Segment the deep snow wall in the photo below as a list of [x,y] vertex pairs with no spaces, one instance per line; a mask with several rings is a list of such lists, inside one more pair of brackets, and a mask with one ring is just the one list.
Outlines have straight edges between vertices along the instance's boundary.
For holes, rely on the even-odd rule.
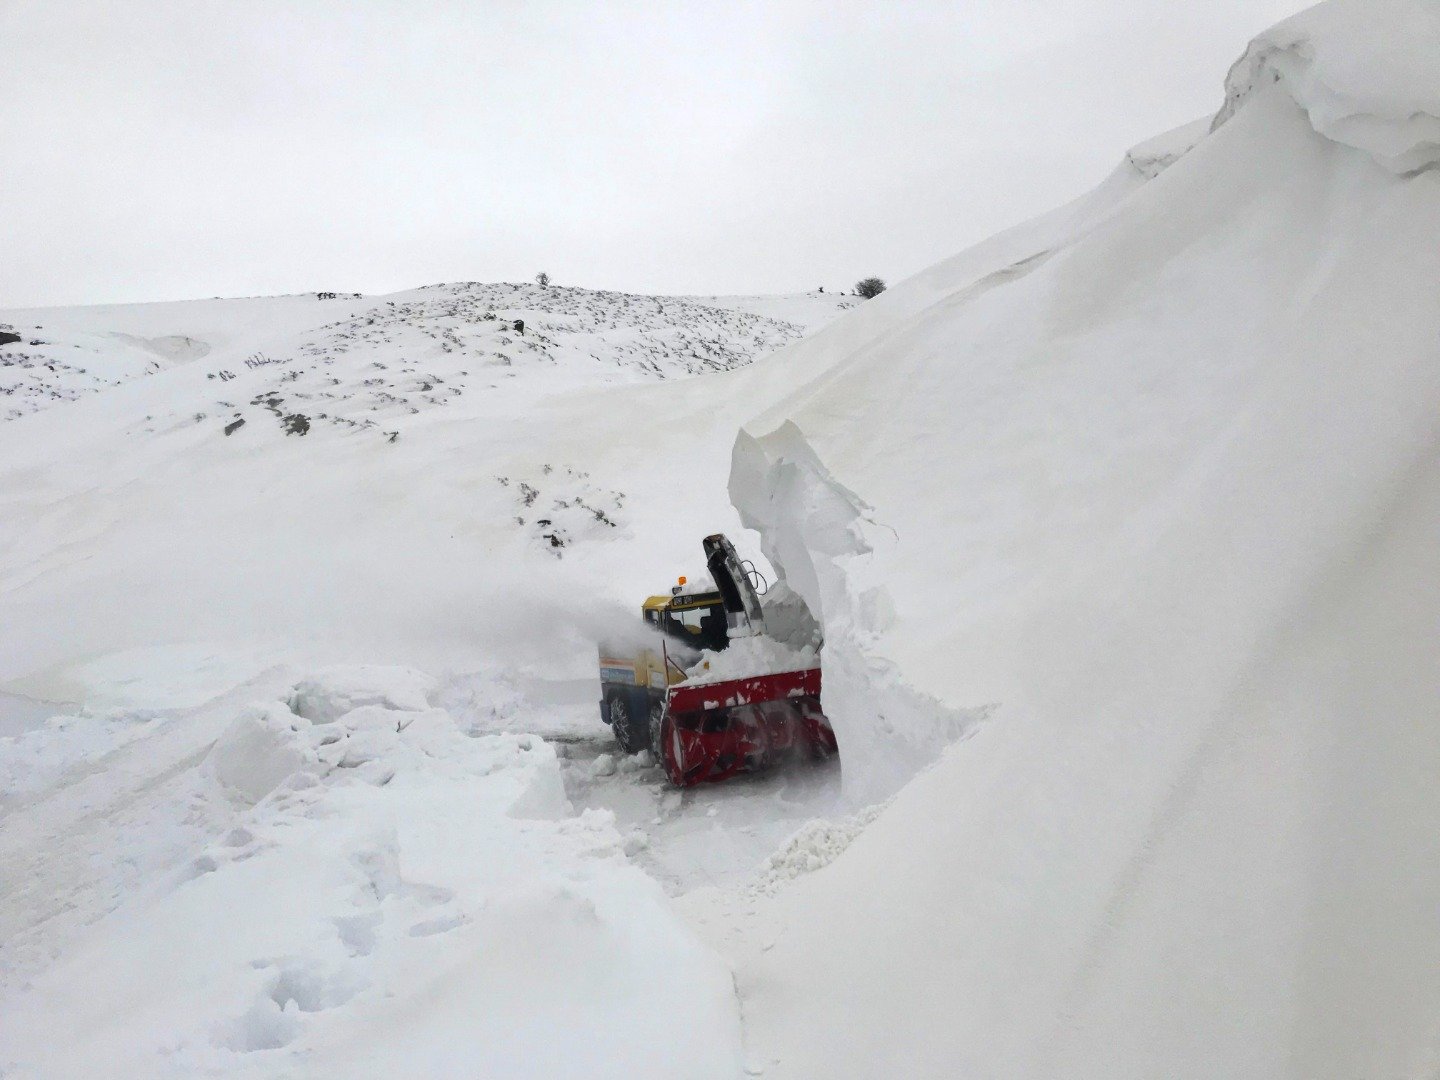
[[[1213,132],[1147,183],[1114,191],[1093,215],[1070,218],[998,282],[890,302],[905,315],[828,363],[748,426],[736,444],[731,497],[827,627],[827,706],[839,734],[847,784],[866,791],[892,784],[897,755],[880,750],[884,697],[848,673],[868,664],[957,710],[998,702],[995,715],[910,785],[838,861],[787,890],[757,916],[751,940],[774,942],[740,961],[749,1045],[771,1075],[1391,1077],[1434,1074],[1439,1008],[1440,799],[1429,780],[1440,761],[1440,307],[1440,174],[1416,163],[1440,72],[1406,59],[1440,54],[1440,32],[1418,45],[1402,38],[1435,27],[1432,5],[1325,5],[1257,40],[1272,75],[1238,64]],[[1328,120],[1346,110],[1367,115],[1364,139]],[[841,674],[831,697],[831,643],[839,642]],[[791,353],[815,355],[825,333]]]
[[761,533],[767,558],[824,623],[823,697],[840,745],[847,796],[856,803],[874,802],[888,797],[985,716],[985,706],[955,709],[905,684],[896,667],[875,648],[878,638],[894,621],[888,592],[871,578],[875,549],[893,543],[895,535],[876,522],[867,504],[828,473],[795,425],[786,423],[763,444],[741,431],[732,456],[732,493],[745,525]]

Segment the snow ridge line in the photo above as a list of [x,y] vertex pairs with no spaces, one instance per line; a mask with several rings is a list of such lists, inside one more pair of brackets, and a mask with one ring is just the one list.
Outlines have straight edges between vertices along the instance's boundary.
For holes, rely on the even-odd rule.
[[1386,0],[1381,4],[1397,15],[1395,26],[1403,25],[1405,36],[1388,37],[1378,28],[1374,12],[1357,3],[1332,0],[1283,22],[1252,41],[1227,74],[1225,101],[1211,123],[1212,132],[1224,124],[1255,95],[1271,85],[1281,84],[1321,136],[1365,153],[1390,172],[1406,177],[1440,167],[1440,75],[1432,57],[1440,54],[1440,11],[1421,0]]

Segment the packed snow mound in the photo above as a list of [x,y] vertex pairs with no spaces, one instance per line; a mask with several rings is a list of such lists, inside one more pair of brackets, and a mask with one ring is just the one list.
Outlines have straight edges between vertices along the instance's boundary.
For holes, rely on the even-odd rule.
[[[609,812],[571,813],[554,746],[529,734],[466,735],[447,711],[364,705],[316,725],[289,710],[284,679],[239,687],[222,702],[170,715],[110,759],[107,768],[56,777],[41,797],[8,813],[0,830],[0,866],[8,887],[0,928],[0,1069],[16,1077],[253,1077],[694,1076],[730,1080],[743,1070],[730,972],[677,918],[657,884],[633,866]],[[335,679],[328,701],[363,683],[397,702],[412,696],[405,674],[354,669]],[[662,1018],[658,1037],[636,1037],[636,1017]],[[321,688],[332,677],[318,672],[300,681]]]
[[174,363],[188,362],[205,357],[211,351],[208,343],[194,339],[182,334],[164,335],[152,338],[146,338],[115,331],[113,336],[153,353],[161,359]]
[[722,651],[703,650],[698,661],[687,670],[686,684],[700,685],[743,678],[760,674],[803,671],[820,666],[819,654],[813,646],[793,647],[781,641],[765,636],[733,637]]
[[[775,605],[781,612],[794,607],[824,624],[809,635],[814,642],[825,641],[823,702],[841,749],[847,790],[856,801],[873,802],[890,796],[988,715],[993,703],[982,697],[962,707],[945,703],[902,679],[899,667],[874,644],[896,622],[891,593],[875,575],[875,553],[894,547],[895,535],[875,518],[875,509],[833,476],[792,421],[786,420],[761,440],[742,430],[733,449],[730,492],[745,524],[761,533],[767,557],[783,576]],[[939,630],[934,611],[926,611],[914,631],[923,639]]]
[[212,748],[207,758],[216,780],[230,795],[243,804],[254,806],[304,767],[309,757],[292,737],[302,726],[288,709],[275,705],[263,705],[246,710],[223,733]]
[[[1435,99],[1434,5],[1326,5],[1261,37],[1230,83],[1238,102],[1250,71],[1268,70],[1215,129],[1149,180],[1130,163],[1090,198],[918,276],[782,355],[791,376],[736,442],[730,489],[737,508],[824,627],[826,701],[850,789],[896,800],[829,865],[798,877],[741,923],[735,955],[751,1053],[772,1077],[895,1075],[1012,1077],[1407,1076],[1433,1073],[1440,944],[1432,913],[1440,885],[1440,546],[1440,290],[1440,183],[1426,164]],[[925,696],[939,709],[995,708],[969,739],[943,750]],[[880,717],[932,747],[930,770],[905,774]],[[885,697],[896,690],[919,696],[911,713],[895,715]]]
[[761,867],[753,887],[757,892],[773,894],[790,881],[828,866],[846,850],[856,837],[875,821],[889,803],[874,803],[855,814],[838,819],[816,819],[808,822],[789,838]]
[[1440,7],[1431,0],[1329,0],[1281,23],[1253,41],[1226,79],[1226,101],[1213,123],[1218,128],[1261,89],[1277,81],[1305,112],[1317,131],[1328,138],[1367,153],[1392,172],[1408,174],[1440,165]]
[[428,708],[430,697],[437,689],[431,676],[408,668],[363,666],[338,666],[329,668],[297,684],[290,705],[296,714],[315,723],[326,724],[364,706],[378,706],[388,710],[420,711]]
[[103,393],[73,385],[73,401],[0,426],[0,622],[14,630],[0,654],[0,686],[46,700],[153,704],[163,677],[188,707],[278,662],[318,666],[353,660],[469,670],[479,651],[526,651],[528,663],[579,665],[582,633],[618,602],[627,610],[656,587],[656,577],[701,565],[696,538],[735,525],[724,491],[727,448],[750,400],[738,379],[755,359],[842,311],[850,300],[832,296],[669,298],[570,288],[468,283],[428,287],[386,297],[322,295],[15,312],[14,325],[104,342],[106,360],[142,353],[141,372],[158,359],[115,333],[154,342],[168,331],[212,346],[204,357],[123,379],[110,363]]

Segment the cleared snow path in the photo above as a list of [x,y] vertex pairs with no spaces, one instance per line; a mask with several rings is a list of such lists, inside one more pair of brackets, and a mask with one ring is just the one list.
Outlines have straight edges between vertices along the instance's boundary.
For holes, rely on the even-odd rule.
[[567,793],[577,808],[601,808],[612,813],[628,854],[672,895],[680,895],[702,886],[730,887],[746,884],[763,870],[766,860],[812,822],[843,811],[838,759],[818,766],[805,763],[681,791],[669,786],[647,752],[630,758],[622,754],[608,735],[558,746]]
[[439,691],[436,701],[448,709],[462,729],[473,735],[505,732],[535,734],[553,744],[567,796],[578,814],[593,810],[611,814],[627,855],[674,896],[705,886],[744,886],[762,872],[769,857],[814,821],[850,813],[855,808],[843,798],[838,759],[817,766],[806,762],[681,791],[670,786],[647,752],[629,757],[620,750],[609,728],[599,720],[594,679],[559,681],[510,677],[499,680],[468,676],[453,679]]

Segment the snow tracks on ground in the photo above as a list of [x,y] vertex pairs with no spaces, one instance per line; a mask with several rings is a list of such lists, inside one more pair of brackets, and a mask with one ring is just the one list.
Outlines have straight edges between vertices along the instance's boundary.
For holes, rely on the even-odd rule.
[[405,668],[339,668],[304,677],[275,671],[201,708],[156,715],[79,716],[23,734],[6,749],[8,760],[39,759],[63,745],[59,775],[7,803],[0,832],[0,879],[6,887],[0,993],[0,1069],[7,1077],[262,1076],[735,1076],[740,1070],[738,1017],[729,970],[673,915],[659,885],[628,862],[609,811],[573,812],[553,745],[529,734],[465,734],[436,698],[429,679]]

